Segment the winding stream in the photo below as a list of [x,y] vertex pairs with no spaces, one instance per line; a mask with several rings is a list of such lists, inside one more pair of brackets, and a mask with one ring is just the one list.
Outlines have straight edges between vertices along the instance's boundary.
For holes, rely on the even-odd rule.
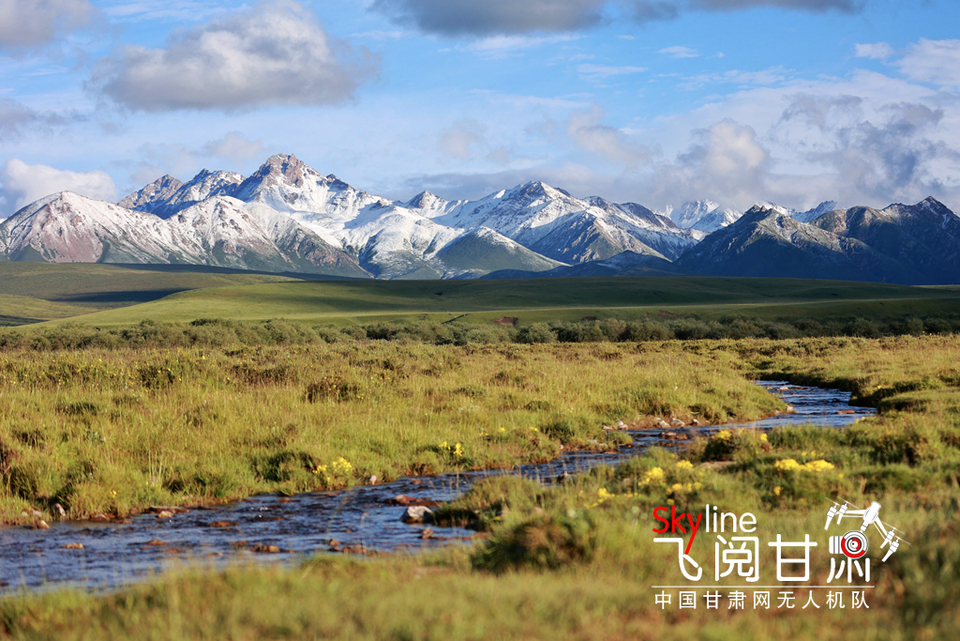
[[[414,550],[470,539],[474,532],[458,528],[437,528],[434,537],[423,539],[425,525],[408,525],[399,520],[406,507],[388,504],[388,499],[400,494],[423,500],[447,501],[464,492],[478,480],[495,474],[514,473],[550,483],[563,471],[575,473],[601,463],[612,464],[635,455],[650,445],[671,443],[662,439],[663,428],[629,431],[635,442],[614,452],[568,452],[550,463],[520,466],[510,471],[485,471],[401,479],[393,482],[352,488],[344,491],[307,493],[285,498],[275,495],[259,495],[230,505],[194,508],[165,519],[149,512],[133,517],[126,523],[56,522],[47,531],[14,526],[0,529],[0,591],[8,593],[21,589],[40,590],[72,585],[95,589],[109,589],[140,580],[179,560],[207,562],[213,565],[239,561],[292,561],[339,546],[345,551],[361,546],[368,551]],[[777,394],[796,411],[756,422],[691,428],[705,434],[722,429],[745,427],[769,429],[788,424],[812,424],[824,427],[842,427],[875,410],[849,406],[849,392],[800,386],[778,381],[763,381],[758,384]],[[276,546],[280,553],[254,553],[256,547]]]

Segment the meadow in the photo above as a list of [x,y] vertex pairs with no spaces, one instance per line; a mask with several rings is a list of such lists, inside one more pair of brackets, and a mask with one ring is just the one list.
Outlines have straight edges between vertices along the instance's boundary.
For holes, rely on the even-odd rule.
[[[848,388],[856,402],[878,406],[879,415],[845,429],[784,428],[765,434],[724,430],[677,451],[654,449],[615,468],[601,467],[551,489],[515,479],[490,480],[440,510],[440,519],[469,521],[490,536],[472,547],[364,560],[323,555],[293,569],[237,567],[215,572],[195,567],[104,596],[68,591],[5,598],[0,604],[0,629],[7,638],[690,638],[955,638],[958,627],[960,464],[958,339],[951,336],[903,336],[874,339],[840,337],[530,345],[444,346],[375,342],[229,349],[83,350],[4,354],[5,513],[16,522],[16,510],[65,498],[74,518],[99,510],[121,515],[149,502],[212,502],[261,491],[291,492],[361,483],[366,476],[503,466],[554,456],[560,446],[587,446],[616,418],[640,424],[665,415],[714,421],[753,417],[782,409],[781,403],[747,381],[760,376]],[[877,499],[908,541],[887,564],[876,563],[866,609],[829,609],[818,591],[818,610],[801,609],[811,594],[799,589],[795,609],[730,609],[725,599],[717,610],[661,608],[651,585],[674,585],[679,578],[676,553],[654,543],[652,508],[670,505],[692,513],[709,504],[756,515],[766,537],[778,533],[793,541],[822,531],[829,498],[839,496],[861,506]],[[827,554],[819,554],[810,569],[820,585],[832,571]],[[14,485],[13,468],[35,470],[36,486]],[[707,557],[711,543],[699,542],[692,555]],[[762,566],[773,566],[772,551],[763,550]],[[204,435],[186,443],[185,433]]]
[[691,317],[707,323],[734,316],[795,324],[804,320],[847,322],[858,317],[881,323],[900,322],[909,317],[958,319],[959,290],[951,287],[913,287],[875,283],[787,279],[680,277],[631,277],[504,280],[392,281],[356,280],[306,280],[295,274],[271,274],[192,266],[160,266],[0,263],[0,325],[77,322],[102,329],[127,327],[145,320],[186,324],[205,317],[257,323],[279,318],[309,326],[332,325],[341,328],[396,322],[415,324],[425,322],[485,328],[502,316],[517,318],[521,326],[541,322],[576,322],[586,318],[634,321]]
[[[454,470],[502,468],[555,458],[562,449],[610,447],[630,438],[603,425],[652,426],[663,418],[714,424],[783,412],[785,405],[750,381],[765,378],[842,388],[879,414],[842,430],[793,426],[766,433],[721,430],[676,449],[655,448],[614,468],[602,466],[550,488],[511,478],[490,479],[437,511],[436,531],[445,523],[470,524],[488,537],[471,545],[422,554],[369,558],[322,554],[293,568],[240,566],[215,571],[196,565],[105,595],[66,589],[0,599],[0,637],[29,639],[371,638],[412,639],[553,638],[805,638],[954,639],[960,629],[960,482],[960,327],[955,289],[802,281],[637,278],[527,283],[450,281],[439,283],[280,282],[193,290],[134,306],[119,303],[92,315],[0,331],[0,518],[12,528],[55,518],[58,503],[71,519],[132,515],[150,505],[211,505],[266,491],[288,494]],[[763,539],[802,540],[807,533],[824,539],[810,566],[812,583],[823,585],[834,573],[823,535],[825,512],[835,497],[863,507],[876,499],[907,541],[887,563],[875,562],[866,608],[829,608],[820,592],[797,589],[794,609],[777,607],[774,551],[762,547],[763,585],[774,585],[771,609],[731,608],[725,596],[717,609],[663,607],[652,587],[680,581],[676,549],[653,542],[656,506],[696,514],[708,504],[756,516]],[[699,535],[690,552],[701,562],[712,558],[715,536]],[[493,324],[499,316],[519,316],[516,327]],[[45,295],[62,304],[54,277]]]

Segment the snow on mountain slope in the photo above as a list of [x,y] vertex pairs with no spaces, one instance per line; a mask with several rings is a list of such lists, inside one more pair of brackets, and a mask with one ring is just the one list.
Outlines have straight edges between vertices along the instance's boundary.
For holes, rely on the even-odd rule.
[[709,233],[716,231],[731,224],[741,217],[741,213],[731,209],[721,207],[718,203],[708,200],[700,200],[685,203],[679,208],[670,212],[669,216],[678,227],[686,229],[693,229]]
[[344,223],[355,218],[357,213],[372,206],[387,207],[392,205],[392,201],[357,190],[333,175],[324,176],[292,155],[277,154],[268,159],[256,172],[242,182],[231,195],[246,202],[257,202],[265,204],[279,211],[290,213],[307,212],[322,215],[318,220]]
[[825,213],[835,210],[837,205],[836,201],[824,201],[812,209],[802,212],[791,210],[791,216],[798,221],[806,223],[812,222]]
[[41,260],[50,262],[179,263],[285,271],[304,271],[363,277],[368,276],[351,258],[290,218],[269,208],[254,206],[223,196],[206,199],[169,219],[86,198],[70,192],[62,192],[41,200],[21,210],[0,225],[0,235],[4,240],[7,256],[12,260]]
[[356,263],[337,248],[332,246],[288,216],[266,206],[246,203],[228,196],[217,196],[203,201],[178,213],[169,219],[169,223],[184,237],[192,235],[203,248],[201,254],[208,255],[210,263],[220,266],[253,268],[271,271],[298,271],[305,268],[313,272],[336,268],[342,268],[356,276],[362,275],[362,271]]
[[[274,154],[248,178],[204,172],[179,188],[165,177],[123,200],[132,207],[166,217],[213,196],[230,196],[251,205],[256,203],[286,214],[320,236],[325,241],[350,253],[368,270],[382,278],[444,275],[475,270],[458,260],[459,268],[446,264],[439,250],[470,232],[486,228],[515,243],[510,255],[520,256],[519,247],[542,256],[528,264],[550,265],[606,258],[626,250],[673,258],[702,237],[702,233],[679,229],[670,220],[634,203],[614,204],[599,198],[579,199],[541,182],[532,182],[473,201],[447,201],[425,190],[407,202],[394,202],[356,189],[332,175],[325,176],[291,155]],[[477,257],[478,263],[490,263]]]
[[167,174],[121,200],[118,204],[124,208],[150,212],[166,203],[185,184],[176,178]]
[[[675,255],[695,242],[659,216],[637,204],[616,205],[600,198],[578,199],[563,190],[554,188],[537,180],[470,202],[460,201],[439,206],[435,204],[425,211],[437,222],[453,227],[471,229],[486,227],[554,259],[577,262],[605,257],[627,250],[648,253]],[[609,248],[579,251],[576,246],[588,246],[601,239]],[[592,239],[584,238],[584,231],[589,228]],[[653,244],[661,245],[658,249],[652,249]]]
[[23,208],[0,225],[0,233],[5,239],[10,260],[41,260],[49,262],[114,262],[147,263],[193,262],[189,259],[196,255],[198,247],[190,239],[177,236],[160,218],[65,191],[49,196]]
[[894,280],[893,272],[899,267],[894,260],[857,239],[848,237],[818,225],[822,218],[815,224],[803,223],[794,219],[781,207],[758,206],[752,208],[734,223],[710,235],[699,244],[686,252],[678,262],[681,267],[701,274],[728,276],[807,278],[888,281]]
[[181,210],[218,195],[230,195],[244,178],[235,172],[217,171],[213,172],[203,169],[187,183],[181,183],[176,179],[169,176],[165,176],[120,201],[121,206],[144,212],[152,213],[162,218],[168,218]]

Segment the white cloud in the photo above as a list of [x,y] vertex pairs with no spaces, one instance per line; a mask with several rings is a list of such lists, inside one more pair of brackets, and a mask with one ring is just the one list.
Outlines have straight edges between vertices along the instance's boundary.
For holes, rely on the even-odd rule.
[[61,191],[72,191],[91,198],[110,201],[116,201],[116,186],[112,178],[103,171],[76,172],[58,169],[43,165],[29,165],[18,159],[12,159],[6,162],[0,174],[0,193],[7,206],[6,216],[14,213],[26,205],[46,196]]
[[569,138],[580,147],[617,165],[631,169],[635,169],[652,156],[650,150],[636,143],[621,131],[602,123],[604,115],[602,108],[596,105],[586,111],[573,112],[569,121],[566,132]]
[[616,76],[633,74],[645,72],[647,69],[642,67],[628,66],[611,66],[592,64],[579,64],[577,68],[578,73],[585,79],[595,82],[601,82]]
[[238,132],[230,132],[221,138],[207,143],[200,149],[203,154],[231,160],[244,160],[261,157],[266,155],[263,144],[260,140],[253,141],[248,139]]
[[0,50],[6,49],[15,53],[19,53],[29,49],[45,46],[64,34],[86,26],[92,22],[98,13],[88,0],[0,0]]
[[183,22],[195,22],[206,19],[211,15],[222,10],[223,4],[214,0],[136,0],[127,2],[122,1],[104,6],[103,10],[106,15],[112,18],[120,19],[125,23],[159,19],[173,19]]
[[894,55],[894,49],[887,43],[879,43],[855,44],[855,54],[857,57],[873,59],[886,60]]
[[913,80],[930,83],[947,89],[954,90],[960,89],[960,40],[933,40],[921,39],[918,43],[910,47],[901,59],[895,63],[906,76]]
[[725,72],[702,74],[687,77],[681,87],[688,89],[699,89],[712,84],[733,84],[741,86],[761,85],[772,85],[784,82],[787,78],[788,71],[779,66],[763,70],[755,71],[729,70]]
[[281,0],[273,3],[262,2],[250,9],[177,34],[161,50],[129,45],[112,57],[99,60],[92,73],[90,86],[121,104],[134,109],[157,111],[185,109],[235,111],[268,104],[332,104],[351,99],[359,84],[374,75],[379,63],[365,48],[359,59],[352,59],[346,45],[332,39],[304,6],[291,0]]
[[696,50],[685,46],[671,46],[657,51],[657,53],[663,54],[677,59],[694,58],[701,56]]
[[539,46],[571,41],[578,39],[577,35],[530,36],[522,35],[499,35],[482,38],[462,48],[485,58],[503,58],[524,50]]
[[486,127],[480,122],[473,120],[459,120],[451,127],[441,130],[439,134],[439,147],[442,154],[450,158],[463,159],[471,158],[477,153],[477,149],[486,142]]
[[649,190],[650,206],[661,207],[668,204],[676,205],[685,201],[708,198],[744,210],[768,194],[767,176],[770,166],[770,152],[758,141],[756,130],[726,117],[708,127],[693,132],[693,142],[685,153],[680,154],[675,161],[659,163],[652,174],[645,177],[644,182]]
[[[894,202],[915,202],[932,195],[953,208],[960,205],[960,98],[919,83],[860,69],[845,78],[791,79],[775,86],[749,86],[715,98],[695,110],[660,118],[653,127],[624,131],[632,137],[641,137],[646,144],[663,146],[665,159],[650,176],[641,170],[634,179],[641,203],[654,207],[673,206],[689,198],[708,198],[744,209],[763,199],[799,209],[810,208],[825,199],[838,200],[843,206],[862,205],[882,207]],[[750,126],[751,134],[730,135],[733,126]],[[677,146],[697,130],[689,147]],[[725,175],[720,169],[727,165],[738,169]],[[716,127],[729,118],[727,129]]]

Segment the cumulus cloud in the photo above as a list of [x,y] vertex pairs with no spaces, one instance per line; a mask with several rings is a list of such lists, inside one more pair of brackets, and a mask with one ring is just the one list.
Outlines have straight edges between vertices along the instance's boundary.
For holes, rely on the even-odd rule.
[[308,10],[298,2],[284,0],[273,3],[262,2],[250,9],[177,34],[170,39],[165,48],[155,49],[129,45],[115,55],[98,61],[92,72],[90,86],[118,103],[133,109],[156,111],[187,109],[235,111],[270,104],[332,104],[351,99],[359,85],[377,73],[379,62],[366,48],[356,57],[345,44],[331,38]]
[[67,33],[90,24],[97,15],[97,11],[88,0],[0,0],[0,50],[6,50],[18,54],[28,50],[44,46]]
[[515,34],[534,32],[565,32],[589,29],[599,24],[606,14],[616,15],[619,10],[628,18],[640,23],[676,19],[683,11],[731,11],[761,7],[776,7],[814,12],[835,11],[853,13],[861,10],[867,0],[547,0],[487,0],[480,2],[473,0],[375,0],[370,6],[372,10],[388,16],[399,24],[420,29],[425,32],[451,37]]
[[5,215],[10,215],[25,206],[50,194],[65,190],[72,191],[91,198],[109,201],[116,201],[116,186],[112,178],[103,171],[95,170],[87,172],[80,172],[61,170],[45,165],[29,165],[18,159],[12,159],[6,162],[0,174],[0,195],[6,204]]
[[[940,127],[945,115],[944,110],[917,102],[891,102],[873,107],[872,113],[866,113],[864,100],[854,96],[814,97],[800,94],[795,97],[781,119],[784,126],[799,125],[805,138],[819,141],[802,149],[809,160],[830,168],[844,196],[863,197],[874,199],[919,199],[928,195],[941,193],[942,185],[933,168],[939,162],[960,160],[960,151],[946,144]],[[819,134],[811,137],[811,130]]]
[[0,99],[0,138],[10,140],[18,137],[23,129],[37,122],[40,118],[39,114],[17,101],[10,99]]
[[910,47],[901,60],[895,63],[906,76],[914,80],[925,82],[949,89],[960,89],[960,40],[933,40],[921,39],[918,43]]
[[766,176],[770,168],[770,153],[761,145],[753,128],[727,118],[693,133],[693,144],[673,162],[661,163],[649,181],[653,199],[658,203],[670,202],[677,203],[697,199],[708,198],[745,210],[758,200],[758,195],[767,193]]
[[674,2],[637,0],[631,4],[629,11],[631,18],[638,22],[642,23],[672,20],[678,18],[680,13],[679,2]]

